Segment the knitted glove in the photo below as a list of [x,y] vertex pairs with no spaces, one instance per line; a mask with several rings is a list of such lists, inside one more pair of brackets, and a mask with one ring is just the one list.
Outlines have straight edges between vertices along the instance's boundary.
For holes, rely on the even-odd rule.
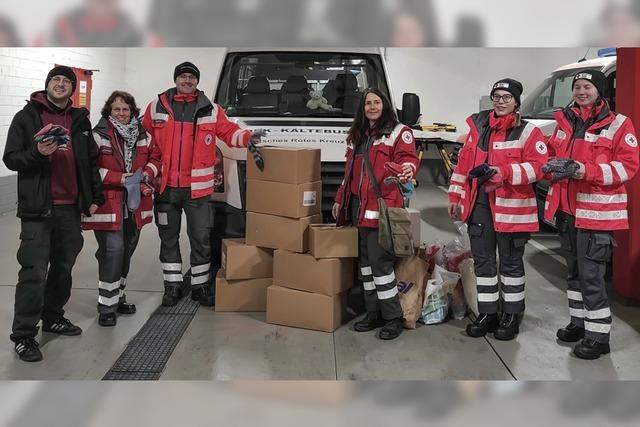
[[257,144],[261,142],[262,137],[266,136],[266,132],[262,130],[255,130],[250,137],[249,143],[247,148],[251,153],[253,157],[255,163],[259,170],[264,170],[264,161],[261,154]]
[[69,143],[71,140],[68,130],[62,126],[58,125],[54,125],[50,123],[45,126],[36,134],[34,138],[36,142],[40,142],[45,139],[52,137],[58,145],[63,145]]
[[470,179],[474,179],[487,178],[487,179],[495,174],[497,170],[491,168],[488,164],[484,163],[476,167],[471,170],[468,175]]
[[494,175],[497,171],[489,166],[488,164],[484,163],[474,168],[468,173],[469,179],[477,179],[478,186],[484,184],[490,177]]
[[551,182],[555,182],[561,180],[573,178],[575,177],[577,172],[579,169],[579,164],[572,159],[560,158],[550,159],[546,164],[542,166],[542,171],[545,173],[551,173]]

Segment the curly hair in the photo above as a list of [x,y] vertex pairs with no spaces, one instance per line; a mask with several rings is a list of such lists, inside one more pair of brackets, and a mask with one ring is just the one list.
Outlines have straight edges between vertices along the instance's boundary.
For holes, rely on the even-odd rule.
[[123,91],[114,91],[108,98],[105,103],[101,111],[101,117],[108,118],[111,114],[112,104],[117,98],[121,98],[130,108],[132,117],[139,117],[140,113],[140,109],[137,107],[135,100],[133,96],[127,92]]

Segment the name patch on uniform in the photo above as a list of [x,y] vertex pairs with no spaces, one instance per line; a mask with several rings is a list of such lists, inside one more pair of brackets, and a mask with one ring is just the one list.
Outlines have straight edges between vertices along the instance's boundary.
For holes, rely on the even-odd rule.
[[409,131],[405,131],[402,135],[402,139],[406,144],[410,144],[414,142],[414,139],[411,132]]
[[207,134],[205,137],[205,143],[206,145],[210,145],[212,143],[213,139],[212,135],[211,134]]
[[625,141],[629,146],[634,148],[638,146],[638,143],[636,137],[632,134],[630,133],[625,136]]
[[560,130],[558,130],[556,134],[556,138],[560,140],[564,140],[566,137],[566,133],[564,131]]
[[546,154],[547,152],[547,148],[546,144],[542,141],[538,141],[536,144],[536,150],[541,154]]

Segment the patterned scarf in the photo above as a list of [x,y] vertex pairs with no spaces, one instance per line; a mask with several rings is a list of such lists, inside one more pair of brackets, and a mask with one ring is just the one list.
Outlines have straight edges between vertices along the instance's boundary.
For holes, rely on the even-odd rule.
[[136,117],[132,117],[130,122],[126,125],[119,122],[110,115],[109,120],[118,133],[124,140],[124,156],[126,172],[132,172],[133,159],[139,134],[139,122]]

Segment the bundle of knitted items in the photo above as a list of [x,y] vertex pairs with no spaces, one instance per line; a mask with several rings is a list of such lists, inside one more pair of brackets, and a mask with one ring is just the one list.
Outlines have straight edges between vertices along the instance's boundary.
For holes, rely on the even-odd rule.
[[544,165],[542,167],[542,171],[546,174],[551,174],[551,182],[567,179],[576,178],[578,172],[581,166],[574,160],[565,158],[555,158],[550,160]]
[[49,123],[45,126],[35,135],[34,139],[38,143],[46,139],[51,138],[59,145],[63,145],[68,144],[71,140],[70,134],[69,130],[62,126]]
[[256,130],[251,134],[248,146],[247,148],[251,153],[253,157],[254,161],[256,165],[261,171],[264,170],[264,161],[262,157],[261,153],[257,145],[261,140],[262,137],[266,136],[266,132],[262,130]]

